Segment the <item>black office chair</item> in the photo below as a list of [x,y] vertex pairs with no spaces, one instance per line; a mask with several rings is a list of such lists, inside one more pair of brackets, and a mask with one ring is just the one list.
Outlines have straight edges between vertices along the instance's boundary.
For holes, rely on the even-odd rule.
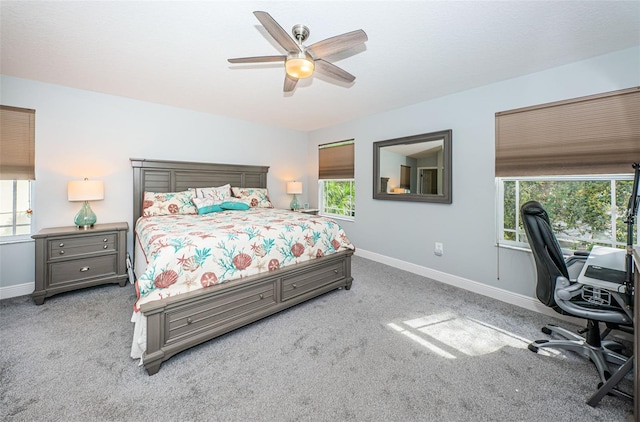
[[[560,313],[586,319],[587,327],[578,333],[586,333],[585,337],[555,325],[549,324],[542,328],[543,334],[563,336],[563,339],[545,340],[537,340],[529,344],[529,349],[537,353],[540,348],[554,348],[572,351],[589,358],[596,365],[602,384],[613,374],[608,364],[624,365],[628,358],[619,353],[623,349],[619,343],[603,339],[613,329],[621,329],[632,333],[633,317],[622,309],[627,299],[617,292],[606,292],[606,297],[613,298],[608,302],[594,299],[593,292],[589,287],[570,279],[568,267],[575,264],[583,265],[588,253],[575,255],[566,260],[551,227],[548,215],[540,203],[531,200],[521,207],[521,217],[535,261],[537,276],[536,295],[542,303]],[[600,331],[600,322],[606,325],[605,332]]]

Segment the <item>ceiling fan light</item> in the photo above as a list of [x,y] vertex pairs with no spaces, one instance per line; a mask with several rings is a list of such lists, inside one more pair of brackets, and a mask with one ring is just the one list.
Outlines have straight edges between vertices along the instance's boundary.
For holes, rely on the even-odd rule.
[[286,73],[290,76],[297,79],[301,79],[310,77],[313,74],[315,67],[314,61],[305,56],[297,56],[286,59],[285,65]]

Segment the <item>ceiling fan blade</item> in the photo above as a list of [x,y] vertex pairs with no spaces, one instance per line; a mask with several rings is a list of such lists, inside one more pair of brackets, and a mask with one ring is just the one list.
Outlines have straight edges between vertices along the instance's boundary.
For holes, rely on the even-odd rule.
[[314,60],[315,66],[315,70],[323,74],[348,83],[355,81],[355,76],[334,65],[333,64],[321,59]]
[[293,91],[298,81],[298,79],[292,77],[285,73],[284,87],[283,90],[285,92],[289,92]]
[[300,46],[267,12],[259,11],[253,11],[254,14],[267,31],[274,39],[279,44],[288,52],[295,51],[302,51]]
[[337,53],[363,43],[368,40],[366,33],[360,29],[329,38],[315,43],[307,47],[306,51],[313,57],[317,59]]
[[286,56],[281,55],[279,56],[261,56],[251,57],[237,58],[227,59],[231,63],[251,63],[274,62],[286,61]]

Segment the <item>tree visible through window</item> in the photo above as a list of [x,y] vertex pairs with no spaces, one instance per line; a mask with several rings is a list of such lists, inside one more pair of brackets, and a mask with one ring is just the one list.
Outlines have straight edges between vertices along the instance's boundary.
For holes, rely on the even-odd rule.
[[623,248],[627,241],[627,227],[624,221],[633,181],[627,176],[613,177],[609,178],[603,177],[595,180],[591,178],[565,177],[549,178],[545,179],[533,178],[498,179],[502,210],[499,223],[501,243],[526,246],[527,240],[520,219],[520,207],[529,200],[535,200],[541,203],[549,215],[554,231],[562,248],[573,250],[589,250],[595,245],[604,245]]
[[324,214],[330,214],[338,216],[351,217],[355,217],[355,184],[353,180],[320,180],[321,187],[322,207],[321,212]]

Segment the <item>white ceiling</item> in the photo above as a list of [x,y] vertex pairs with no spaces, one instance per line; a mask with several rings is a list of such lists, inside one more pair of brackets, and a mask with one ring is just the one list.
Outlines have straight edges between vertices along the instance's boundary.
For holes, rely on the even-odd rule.
[[[79,1],[1,1],[1,45],[0,70],[1,74],[142,100],[304,131],[313,130],[430,99],[607,53],[640,45],[640,1],[509,1],[199,1]],[[303,24],[311,29],[306,45],[356,29],[363,29],[370,38],[362,49],[329,60],[357,77],[349,87],[319,75],[300,81],[292,94],[282,93],[284,74],[282,63],[254,65],[230,65],[226,58],[284,54],[252,14],[256,10],[268,11],[288,33],[294,24]]]

